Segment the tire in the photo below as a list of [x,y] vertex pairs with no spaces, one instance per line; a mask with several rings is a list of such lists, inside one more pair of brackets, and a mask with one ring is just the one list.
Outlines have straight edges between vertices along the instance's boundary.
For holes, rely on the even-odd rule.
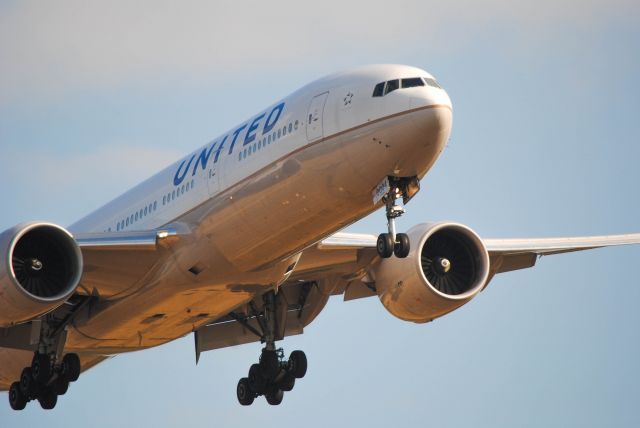
[[287,372],[296,378],[303,378],[307,371],[307,360],[306,356],[304,352],[299,350],[291,352],[288,362]]
[[394,248],[394,243],[391,235],[387,233],[383,233],[378,236],[376,247],[378,255],[382,258],[389,258],[393,254]]
[[51,361],[49,355],[45,354],[36,353],[34,356],[31,367],[33,377],[36,382],[40,384],[46,384],[49,380],[51,372]]
[[65,355],[62,362],[62,374],[65,379],[70,382],[75,382],[79,378],[81,371],[81,364],[78,355],[74,353],[70,353]]
[[238,383],[237,388],[237,397],[240,404],[244,406],[247,406],[252,404],[255,398],[254,394],[250,391],[248,378],[241,378]]
[[294,387],[296,378],[288,372],[283,378],[277,385],[279,389],[286,392],[291,391]]
[[25,409],[28,399],[23,393],[19,382],[13,382],[10,387],[8,396],[10,405],[12,409],[17,411]]
[[56,393],[50,388],[45,388],[39,395],[38,400],[42,408],[46,410],[51,410],[56,406],[58,397]]
[[284,396],[284,392],[280,389],[274,389],[265,394],[266,401],[271,405],[277,405],[281,404],[282,401]]
[[394,253],[397,258],[405,258],[409,255],[410,249],[410,243],[408,235],[403,233],[399,233],[395,235],[397,241],[394,246]]
[[68,391],[69,385],[69,381],[64,378],[60,377],[62,378],[58,378],[52,385],[52,388],[55,394],[59,395],[63,395]]
[[263,375],[259,364],[253,364],[250,368],[248,376],[249,387],[251,391],[257,394],[264,394],[267,382]]
[[271,351],[263,349],[261,355],[259,364],[263,377],[267,380],[273,380],[277,375],[279,371],[280,367],[278,356],[276,351]]
[[32,368],[28,367],[23,369],[20,379],[20,386],[22,394],[28,399],[33,399],[37,395],[38,385],[33,376]]

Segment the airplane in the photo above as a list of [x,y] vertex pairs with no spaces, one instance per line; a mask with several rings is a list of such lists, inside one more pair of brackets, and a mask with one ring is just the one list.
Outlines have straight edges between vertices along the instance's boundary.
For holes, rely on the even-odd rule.
[[[533,267],[541,256],[640,242],[640,234],[530,239],[484,239],[464,224],[446,221],[419,223],[404,233],[396,230],[396,222],[449,141],[453,109],[448,95],[431,73],[406,65],[368,65],[325,76],[290,94],[68,227],[42,221],[21,223],[0,233],[0,390],[7,391],[11,408],[21,410],[36,399],[43,409],[51,409],[81,373],[118,354],[158,346],[193,333],[196,364],[202,352],[248,343],[263,343],[259,358],[236,385],[238,403],[246,406],[262,395],[270,405],[277,405],[307,372],[307,357],[300,349],[286,355],[275,343],[302,331],[322,311],[331,296],[342,296],[345,301],[376,296],[393,316],[410,322],[426,323],[460,308],[480,293],[498,273]],[[340,230],[383,207],[388,222],[380,235],[345,233]]]

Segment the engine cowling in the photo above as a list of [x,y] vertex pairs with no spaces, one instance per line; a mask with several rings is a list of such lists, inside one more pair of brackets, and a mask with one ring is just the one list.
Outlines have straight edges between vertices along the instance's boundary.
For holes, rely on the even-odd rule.
[[418,323],[424,323],[451,312],[469,301],[479,293],[487,281],[489,272],[489,258],[488,253],[482,241],[476,233],[462,224],[445,222],[416,225],[408,231],[411,248],[409,255],[402,259],[394,257],[383,259],[374,271],[377,294],[385,307],[391,314],[401,319]]
[[82,272],[82,254],[72,235],[61,227],[53,224],[37,222],[21,224],[6,230],[0,234],[0,257],[4,257],[0,264],[0,326],[4,327],[31,320],[60,306],[75,290],[79,283]]

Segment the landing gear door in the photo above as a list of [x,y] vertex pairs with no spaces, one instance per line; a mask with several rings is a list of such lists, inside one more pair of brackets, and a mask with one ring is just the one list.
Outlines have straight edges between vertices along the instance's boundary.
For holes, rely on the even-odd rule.
[[329,93],[325,92],[316,96],[313,98],[309,107],[307,118],[307,123],[306,127],[308,140],[313,141],[323,137],[323,113],[326,101]]

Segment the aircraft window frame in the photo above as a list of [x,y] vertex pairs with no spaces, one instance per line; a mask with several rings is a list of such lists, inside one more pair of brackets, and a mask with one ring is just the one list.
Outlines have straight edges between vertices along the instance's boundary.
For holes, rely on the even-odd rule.
[[398,79],[393,79],[386,82],[385,87],[384,96],[396,90],[400,89],[400,80]]
[[428,77],[423,77],[422,79],[424,80],[427,85],[435,88],[442,89],[442,88],[439,84],[434,78]]
[[156,211],[157,207],[157,201],[154,201],[153,204],[153,211]]
[[148,208],[149,207],[145,206],[144,211],[144,215],[145,217],[148,213]]
[[282,129],[282,134],[283,138],[285,136],[287,132],[287,129],[286,124]]
[[277,133],[277,137],[278,139],[281,138],[281,129],[278,129]]
[[386,84],[386,82],[381,82],[377,84],[376,84],[373,91],[372,97],[380,97],[384,96],[384,92]]
[[294,127],[295,130],[298,130],[299,125],[299,121],[297,120],[295,120]]
[[422,78],[418,77],[414,77],[412,78],[402,78],[401,81],[401,88],[404,89],[406,88],[421,87],[425,86],[425,83]]
[[171,197],[172,200],[175,200],[176,196],[176,191],[175,188],[172,192]]
[[291,133],[293,128],[293,127],[292,123],[289,123],[288,126],[288,132]]

